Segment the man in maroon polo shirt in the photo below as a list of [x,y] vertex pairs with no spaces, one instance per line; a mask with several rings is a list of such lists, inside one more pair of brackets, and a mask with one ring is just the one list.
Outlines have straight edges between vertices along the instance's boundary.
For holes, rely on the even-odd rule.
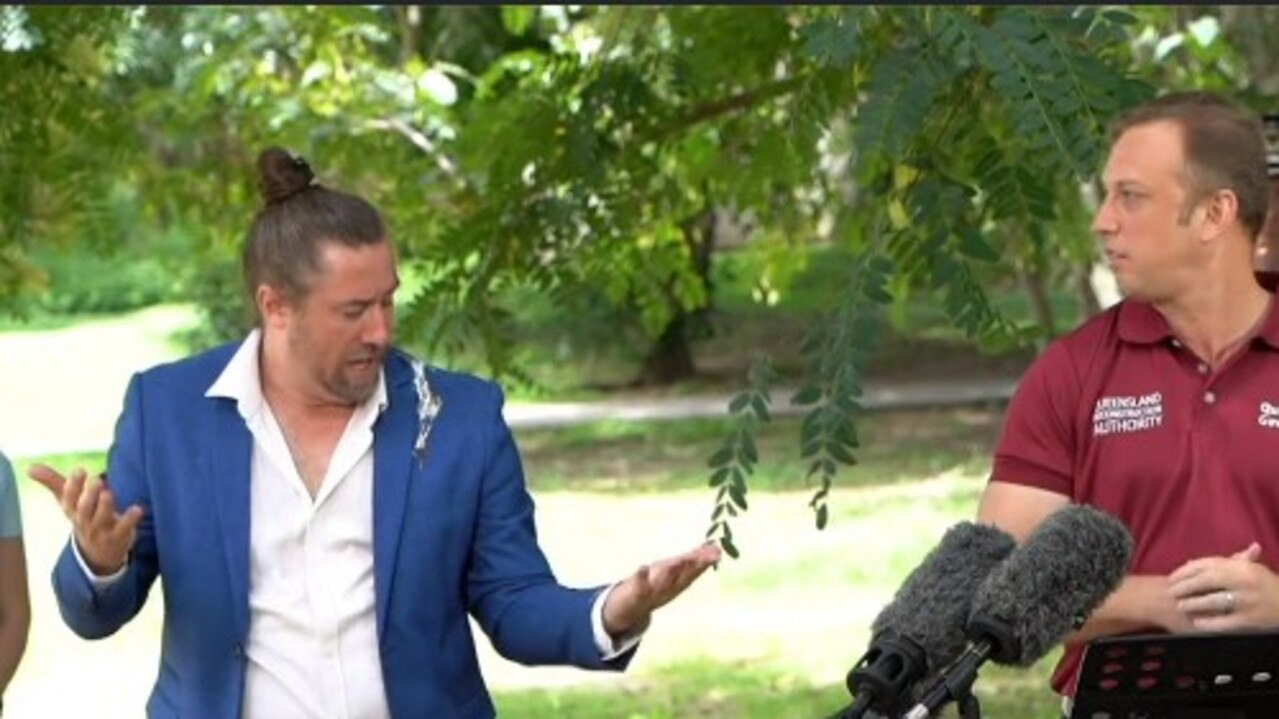
[[1050,345],[1023,376],[1007,412],[978,516],[1023,539],[1047,514],[1072,501],[1095,506],[1123,520],[1136,540],[1127,578],[1077,632],[1066,638],[1066,651],[1051,680],[1054,690],[1072,697],[1083,646],[1097,636],[1150,631],[1186,632],[1279,627],[1279,369],[1279,313],[1252,273],[1255,241],[1266,219],[1268,198],[1266,155],[1260,124],[1253,115],[1210,93],[1169,93],[1130,111],[1116,121],[1103,177],[1105,196],[1093,224],[1125,300]]

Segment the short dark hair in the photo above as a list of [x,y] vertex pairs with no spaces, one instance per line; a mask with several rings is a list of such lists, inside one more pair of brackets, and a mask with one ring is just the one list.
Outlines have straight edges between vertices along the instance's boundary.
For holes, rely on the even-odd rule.
[[1266,147],[1262,125],[1256,114],[1242,108],[1219,94],[1206,91],[1186,91],[1169,93],[1130,109],[1119,116],[1111,126],[1109,138],[1112,145],[1130,128],[1159,121],[1172,121],[1182,128],[1184,153],[1188,167],[1190,196],[1185,211],[1211,193],[1224,189],[1232,191],[1237,198],[1241,223],[1255,240],[1265,223],[1269,198]]
[[325,187],[315,182],[315,175],[305,160],[279,147],[269,147],[261,152],[257,161],[259,185],[264,204],[253,219],[243,247],[242,270],[251,303],[258,285],[267,284],[280,290],[291,299],[301,299],[307,294],[310,279],[319,270],[318,259],[320,245],[325,242],[334,242],[352,247],[379,243],[386,240],[385,226],[379,213],[369,202],[357,196]]

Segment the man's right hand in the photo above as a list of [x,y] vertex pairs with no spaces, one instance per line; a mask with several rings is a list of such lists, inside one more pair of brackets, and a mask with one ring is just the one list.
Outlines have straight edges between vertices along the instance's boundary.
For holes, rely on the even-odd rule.
[[132,505],[122,513],[116,512],[114,497],[101,478],[95,477],[86,480],[86,472],[78,467],[65,477],[47,465],[37,463],[28,468],[28,476],[48,488],[58,500],[65,516],[72,522],[74,539],[81,556],[94,575],[107,576],[123,568],[135,540],[137,527],[144,514],[140,505]]

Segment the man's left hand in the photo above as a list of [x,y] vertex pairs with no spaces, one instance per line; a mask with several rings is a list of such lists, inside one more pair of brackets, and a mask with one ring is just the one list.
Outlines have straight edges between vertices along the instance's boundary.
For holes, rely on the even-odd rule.
[[705,570],[719,561],[722,552],[715,543],[706,543],[695,549],[680,555],[640,567],[635,573],[615,586],[602,608],[603,628],[613,637],[630,636],[643,631],[648,625],[653,611],[674,599],[695,581]]
[[1188,562],[1168,576],[1168,589],[1180,609],[1188,614],[1197,631],[1224,631],[1274,628],[1279,626],[1279,578],[1260,562],[1260,546],[1254,544],[1230,557],[1205,557]]

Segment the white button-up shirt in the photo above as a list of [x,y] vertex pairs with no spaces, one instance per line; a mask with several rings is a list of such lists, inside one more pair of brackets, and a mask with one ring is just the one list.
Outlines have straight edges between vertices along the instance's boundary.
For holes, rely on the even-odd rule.
[[246,668],[243,719],[341,718],[358,719],[389,717],[378,650],[373,569],[373,424],[388,402],[383,378],[372,396],[353,411],[313,500],[297,469],[278,422],[262,393],[258,365],[260,332],[253,331],[205,395],[233,398],[253,438],[250,479],[249,633],[245,644]]
[[[373,395],[355,409],[337,445],[316,495],[312,498],[299,474],[280,427],[262,393],[259,370],[260,330],[252,331],[205,395],[233,399],[253,438],[250,481],[249,630],[245,650],[247,660],[242,715],[246,719],[389,719],[378,649],[373,568],[373,424],[387,405],[385,378],[381,377]],[[596,644],[606,660],[621,654],[639,642],[638,635],[616,643],[603,629],[602,608],[612,586],[597,596],[591,616]],[[122,576],[124,570],[107,577],[93,576],[72,541],[74,555],[96,587],[103,588]]]

